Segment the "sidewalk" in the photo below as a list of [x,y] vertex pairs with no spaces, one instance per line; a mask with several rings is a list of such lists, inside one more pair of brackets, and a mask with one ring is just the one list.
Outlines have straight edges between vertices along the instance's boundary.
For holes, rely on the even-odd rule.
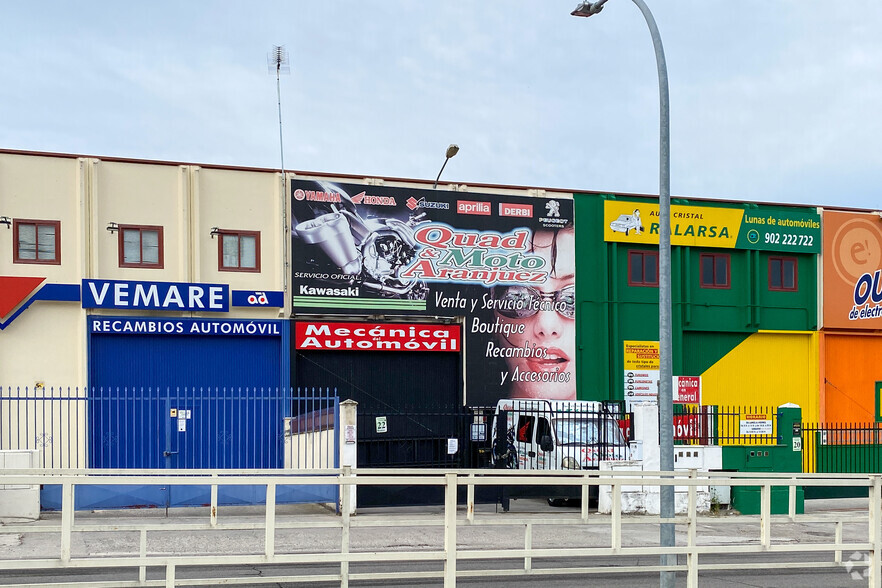
[[[162,530],[165,525],[183,524],[199,527],[209,527],[209,508],[156,509],[76,512],[71,549],[71,557],[136,555],[139,551],[140,533],[135,527],[149,525],[147,555],[226,554],[261,554],[264,549],[264,508],[260,506],[219,507],[217,528],[195,528],[184,530]],[[528,516],[532,522],[532,546],[537,549],[554,548],[601,547],[610,545],[610,515],[590,514],[588,525],[579,520],[580,510],[574,507],[554,508],[537,499],[512,500],[510,512],[504,513],[494,504],[476,505],[476,525],[467,522],[464,506],[458,512],[457,543],[460,549],[524,549],[524,523],[514,521]],[[352,519],[350,550],[354,552],[433,550],[443,548],[444,520],[442,506],[361,509]],[[342,518],[325,505],[278,505],[276,511],[275,553],[315,553],[336,552],[340,549],[341,529],[326,525],[338,525]],[[806,500],[806,514],[829,516],[830,522],[775,522],[772,527],[772,543],[820,543],[833,541],[835,520],[843,513],[866,511],[867,499]],[[61,513],[45,513],[39,521],[22,524],[35,532],[7,533],[0,524],[0,559],[33,558],[59,558],[60,545],[59,532],[37,532],[41,528],[60,525]],[[697,525],[698,543],[706,545],[721,545],[760,541],[759,519],[725,511],[719,514],[702,516]],[[622,545],[626,547],[658,545],[658,525],[642,515],[623,515]],[[867,541],[867,525],[847,524],[843,528],[843,541]],[[677,524],[677,544],[686,544],[687,525]],[[106,531],[77,532],[78,527],[95,526],[109,527]],[[308,528],[278,528],[289,522],[308,523]],[[570,519],[571,523],[563,527],[542,522]],[[404,519],[420,519],[417,526],[403,526]],[[251,529],[228,528],[244,524],[260,527]]]

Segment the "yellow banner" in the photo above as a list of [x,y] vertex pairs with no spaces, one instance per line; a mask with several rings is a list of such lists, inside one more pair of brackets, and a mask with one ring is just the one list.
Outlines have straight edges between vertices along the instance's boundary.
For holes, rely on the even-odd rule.
[[[728,248],[735,248],[744,212],[738,209],[671,205],[671,245]],[[604,240],[640,244],[659,244],[659,204],[628,201],[607,200],[604,204]]]
[[626,341],[624,343],[624,370],[629,371],[660,370],[660,361],[659,357],[660,349],[660,345],[658,341]]

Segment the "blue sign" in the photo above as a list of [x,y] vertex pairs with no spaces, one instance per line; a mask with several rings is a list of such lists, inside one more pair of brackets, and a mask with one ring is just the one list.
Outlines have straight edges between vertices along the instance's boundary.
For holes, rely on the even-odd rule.
[[232,290],[232,306],[239,307],[259,307],[280,308],[284,306],[284,293],[281,291],[254,291]]
[[93,334],[150,335],[229,336],[281,336],[280,320],[234,320],[188,319],[134,317],[105,317],[91,316],[89,322],[89,331]]
[[221,284],[183,283],[83,279],[82,284],[82,308],[103,308],[145,310],[186,311],[202,311],[229,312],[229,286]]

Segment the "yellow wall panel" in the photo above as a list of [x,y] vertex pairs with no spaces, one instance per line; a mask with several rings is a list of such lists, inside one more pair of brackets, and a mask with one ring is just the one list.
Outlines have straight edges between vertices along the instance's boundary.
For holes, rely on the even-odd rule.
[[764,331],[751,335],[702,374],[702,403],[707,405],[732,406],[769,406],[776,407],[786,403],[794,403],[802,408],[803,421],[817,422],[819,413],[819,371],[818,332],[768,332]]

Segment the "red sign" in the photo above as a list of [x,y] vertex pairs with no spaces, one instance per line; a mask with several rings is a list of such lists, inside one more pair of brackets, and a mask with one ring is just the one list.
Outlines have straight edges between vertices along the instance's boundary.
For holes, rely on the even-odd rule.
[[701,414],[686,414],[684,415],[673,415],[673,439],[679,441],[702,440],[701,419]]
[[523,204],[499,203],[499,215],[503,217],[533,218],[533,205]]
[[673,389],[674,397],[673,402],[682,404],[701,404],[701,376],[675,376]]
[[308,350],[417,351],[437,351],[460,352],[461,329],[459,325],[407,323],[376,323],[306,321],[295,323],[295,349]]
[[491,213],[491,208],[490,203],[478,201],[463,201],[457,200],[457,212],[463,214],[484,215],[489,216]]

